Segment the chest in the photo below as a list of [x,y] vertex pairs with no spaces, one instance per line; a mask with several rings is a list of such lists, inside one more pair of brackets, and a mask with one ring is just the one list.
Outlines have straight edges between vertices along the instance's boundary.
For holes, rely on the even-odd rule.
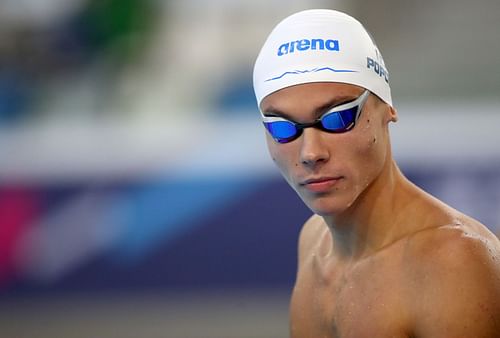
[[393,262],[369,261],[348,270],[333,267],[313,257],[300,267],[291,302],[291,330],[293,338],[308,337],[354,338],[399,337],[406,337],[405,332],[406,314],[405,307],[405,294],[400,274]]

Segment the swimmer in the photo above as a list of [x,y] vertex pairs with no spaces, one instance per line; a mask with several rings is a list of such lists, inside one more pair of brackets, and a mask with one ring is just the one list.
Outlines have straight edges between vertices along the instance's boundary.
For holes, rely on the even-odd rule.
[[290,306],[290,332],[292,338],[408,338],[412,337],[425,338],[500,338],[500,241],[482,224],[447,205],[417,187],[404,176],[393,159],[390,143],[389,124],[398,120],[398,114],[392,103],[388,71],[381,54],[372,38],[357,20],[341,12],[330,10],[308,10],[291,15],[276,26],[265,42],[257,58],[254,69],[254,89],[265,129],[269,153],[285,179],[314,214],[303,226],[299,239],[298,269]]

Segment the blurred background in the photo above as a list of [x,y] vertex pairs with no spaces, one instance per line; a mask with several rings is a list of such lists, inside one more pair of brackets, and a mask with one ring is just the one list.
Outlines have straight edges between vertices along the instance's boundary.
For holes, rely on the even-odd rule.
[[252,87],[252,66],[262,43],[276,23],[293,12],[309,8],[330,8],[344,11],[360,19],[375,38],[390,71],[393,98],[401,120],[391,128],[395,156],[406,175],[429,192],[483,222],[494,232],[500,234],[500,23],[500,1],[435,0],[431,3],[399,0],[364,1],[276,0],[233,1],[225,0],[0,0],[0,337],[287,337],[288,298],[295,277],[297,236],[301,225],[311,214],[281,178],[268,157]]

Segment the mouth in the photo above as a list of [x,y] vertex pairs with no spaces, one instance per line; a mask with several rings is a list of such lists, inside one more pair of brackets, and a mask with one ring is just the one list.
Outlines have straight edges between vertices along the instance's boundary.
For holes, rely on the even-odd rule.
[[319,193],[325,192],[329,190],[337,184],[343,177],[339,176],[337,177],[326,177],[314,178],[308,179],[300,183],[300,187],[301,186],[312,192]]

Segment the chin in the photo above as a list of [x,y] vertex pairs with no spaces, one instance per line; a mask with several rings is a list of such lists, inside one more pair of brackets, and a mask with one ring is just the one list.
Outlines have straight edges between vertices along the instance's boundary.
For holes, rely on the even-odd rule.
[[330,216],[342,214],[344,212],[353,204],[354,200],[343,198],[339,196],[330,196],[326,195],[326,196],[313,197],[309,196],[300,196],[303,201],[309,209],[319,216]]

